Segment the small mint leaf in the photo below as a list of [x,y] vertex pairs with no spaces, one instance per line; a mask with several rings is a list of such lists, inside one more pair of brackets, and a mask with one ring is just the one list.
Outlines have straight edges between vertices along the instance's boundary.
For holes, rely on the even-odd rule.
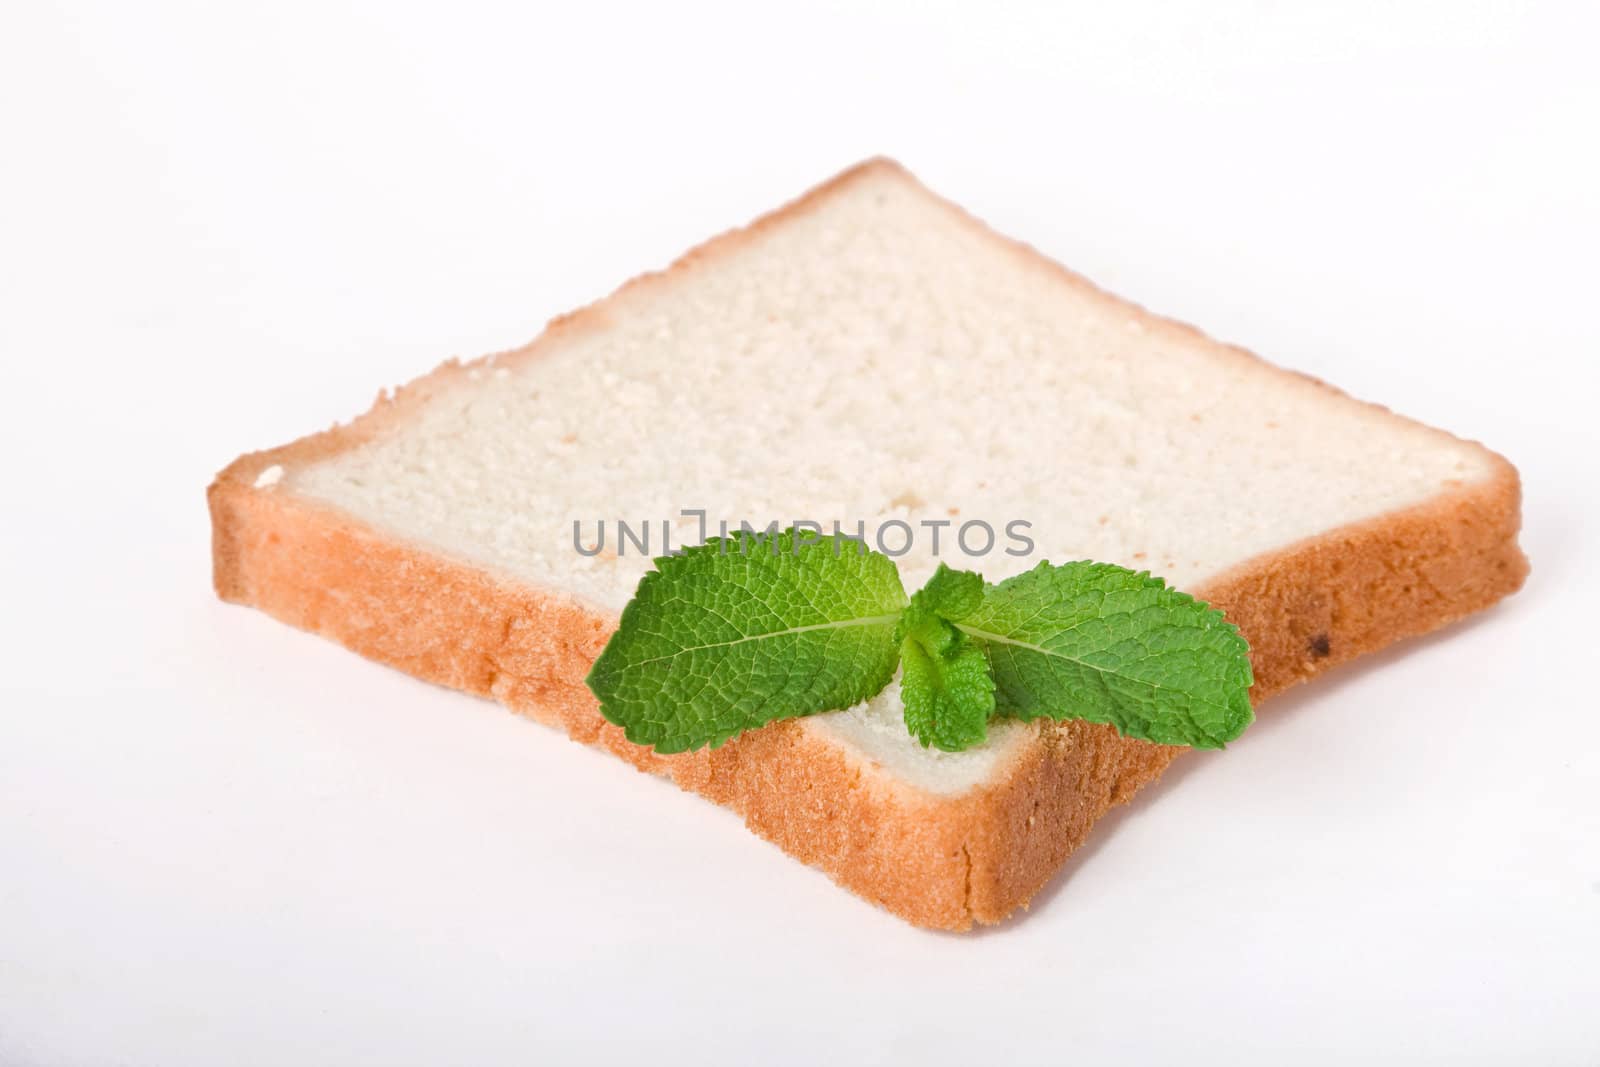
[[954,623],[969,615],[980,606],[984,592],[984,581],[977,572],[955,570],[941,563],[935,573],[921,590],[912,597],[914,604],[920,597],[930,609],[942,618]]
[[901,647],[901,691],[906,727],[924,747],[933,745],[944,751],[959,751],[981,743],[986,739],[988,722],[995,709],[995,685],[983,647],[948,622],[933,617],[916,632],[905,637]]
[[1161,743],[1214,749],[1237,737],[1254,718],[1247,694],[1253,680],[1246,642],[1219,612],[1149,575],[1106,564],[1079,562],[1055,566],[1046,563],[988,589],[979,608],[957,623],[959,629],[985,646],[997,688],[997,704],[1005,713],[1027,720],[1040,717],[1110,723],[1124,735]]
[[985,585],[977,572],[955,570],[942,563],[927,583],[912,596],[897,631],[897,637],[904,638],[932,617],[954,622],[967,616],[981,604]]
[[905,722],[910,733],[926,747],[930,744],[947,751],[959,751],[985,741],[988,721],[994,712],[995,686],[983,648],[952,625],[981,605],[984,589],[982,578],[976,572],[958,571],[941,564],[930,580],[913,595],[895,630],[901,642],[901,688]]
[[658,558],[622,614],[620,624],[586,678],[606,720],[622,727],[629,740],[667,754],[718,744],[771,721],[852,706],[880,692],[893,676],[900,651],[894,633],[907,602],[894,561],[881,553],[860,550],[857,542],[791,530],[775,535],[742,533],[736,540],[715,538],[675,556]]

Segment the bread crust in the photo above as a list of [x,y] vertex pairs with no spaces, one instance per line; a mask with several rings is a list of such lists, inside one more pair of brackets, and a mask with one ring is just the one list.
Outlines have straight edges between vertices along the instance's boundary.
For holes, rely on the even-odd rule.
[[[215,586],[222,599],[251,606],[420,678],[490,698],[736,811],[751,829],[854,892],[917,925],[952,930],[999,922],[1034,897],[1104,814],[1158,777],[1180,750],[1121,737],[1109,725],[1043,722],[992,779],[953,797],[922,792],[796,720],[770,724],[715,749],[665,756],[632,744],[602,716],[583,679],[617,621],[611,613],[382,533],[345,512],[257,481],[273,465],[296,468],[346,450],[393,425],[470,367],[453,361],[378,402],[355,422],[234,461],[209,488]],[[1493,453],[1490,477],[1449,489],[1423,504],[1353,524],[1247,562],[1194,590],[1237,624],[1251,645],[1254,703],[1342,661],[1450,623],[1517,590],[1528,570],[1519,546],[1520,488],[1516,469]],[[643,275],[597,304],[556,320],[529,347],[488,361],[534,359],[571,331],[601,327],[629,292],[685,270],[814,205],[845,184],[885,170],[915,184],[895,163],[871,159],[755,223],[702,245],[659,274]],[[1151,329],[1182,331],[1188,338],[1270,368],[1252,355],[1104,293],[1027,246],[992,234],[1030,262],[1120,305]]]

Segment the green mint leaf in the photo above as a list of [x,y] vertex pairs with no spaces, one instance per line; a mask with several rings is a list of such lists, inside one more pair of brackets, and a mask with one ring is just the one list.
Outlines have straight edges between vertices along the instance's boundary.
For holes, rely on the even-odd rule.
[[988,654],[997,687],[997,706],[1003,713],[1030,720],[1042,716],[1113,724],[1124,735],[1161,743],[1214,749],[1237,737],[1254,718],[1247,694],[1253,679],[1245,640],[1217,611],[1183,593],[1168,588],[1161,579],[1108,564],[1079,562],[1055,566],[1046,563],[987,590],[979,608],[957,623],[960,630],[981,642]]
[[770,721],[850,707],[880,692],[894,674],[899,650],[894,633],[907,601],[894,560],[843,537],[826,537],[792,529],[777,535],[743,534],[736,538],[716,538],[674,556],[657,559],[623,612],[619,626],[586,678],[607,720],[622,727],[629,740],[669,754],[720,743]]
[[941,563],[932,578],[912,596],[897,630],[897,638],[903,638],[931,618],[938,618],[953,622],[966,617],[981,604],[984,588],[983,578],[975,572],[954,570]]
[[910,733],[925,747],[931,744],[944,751],[960,751],[985,741],[988,722],[995,710],[995,685],[984,648],[945,620],[933,617],[916,633],[906,636],[901,645],[901,691],[905,723]]
[[941,564],[932,579],[910,599],[895,633],[901,638],[901,695],[907,729],[926,747],[931,744],[945,751],[959,751],[985,741],[987,724],[994,711],[994,683],[983,647],[951,624],[979,607],[985,587],[981,576],[974,572],[953,570]]

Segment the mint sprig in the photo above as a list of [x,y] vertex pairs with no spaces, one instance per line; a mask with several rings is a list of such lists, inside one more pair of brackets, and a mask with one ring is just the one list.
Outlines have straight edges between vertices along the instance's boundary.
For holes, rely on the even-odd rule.
[[1221,614],[1150,575],[1102,563],[1041,564],[1027,573],[988,587],[977,573],[944,567],[908,601],[894,561],[854,540],[792,529],[776,535],[743,533],[658,559],[622,613],[621,622],[586,679],[607,720],[622,727],[629,740],[669,753],[719,745],[742,732],[774,721],[853,706],[881,692],[899,666],[906,726],[921,744],[955,752],[983,742],[994,717],[1084,719],[1111,724],[1124,735],[1166,744],[1221,748],[1253,720],[1247,694],[1252,681],[1246,642]]

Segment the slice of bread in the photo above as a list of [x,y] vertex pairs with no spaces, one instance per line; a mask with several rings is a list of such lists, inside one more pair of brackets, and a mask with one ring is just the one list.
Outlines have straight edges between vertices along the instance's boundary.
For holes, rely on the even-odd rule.
[[[903,728],[895,685],[864,707],[770,725],[715,749],[666,757],[630,744],[601,717],[583,678],[650,560],[616,537],[616,520],[650,524],[655,554],[667,520],[677,547],[699,532],[683,509],[705,509],[711,524],[840,520],[847,533],[901,519],[914,535],[901,565],[910,590],[934,567],[933,530],[943,559],[998,581],[1039,561],[1092,558],[1152,571],[1222,608],[1251,642],[1258,700],[1336,663],[1456,619],[1513,592],[1523,580],[1517,472],[1497,455],[1280,369],[1109,295],[931,194],[893,162],[862,164],[747,228],[721,237],[551,326],[527,348],[462,366],[452,362],[384,399],[353,423],[233,462],[210,488],[217,591],[427,680],[490,697],[738,811],[754,831],[910,922],[955,930],[997,921],[1031,899],[1106,810],[1157,777],[1177,752],[1082,722],[997,725],[985,746],[956,755],[921,749]],[[958,543],[959,526],[980,519],[998,533],[983,557],[982,526]],[[1018,519],[1034,547],[1023,556],[1004,528]],[[607,548],[589,556],[604,519]]]

